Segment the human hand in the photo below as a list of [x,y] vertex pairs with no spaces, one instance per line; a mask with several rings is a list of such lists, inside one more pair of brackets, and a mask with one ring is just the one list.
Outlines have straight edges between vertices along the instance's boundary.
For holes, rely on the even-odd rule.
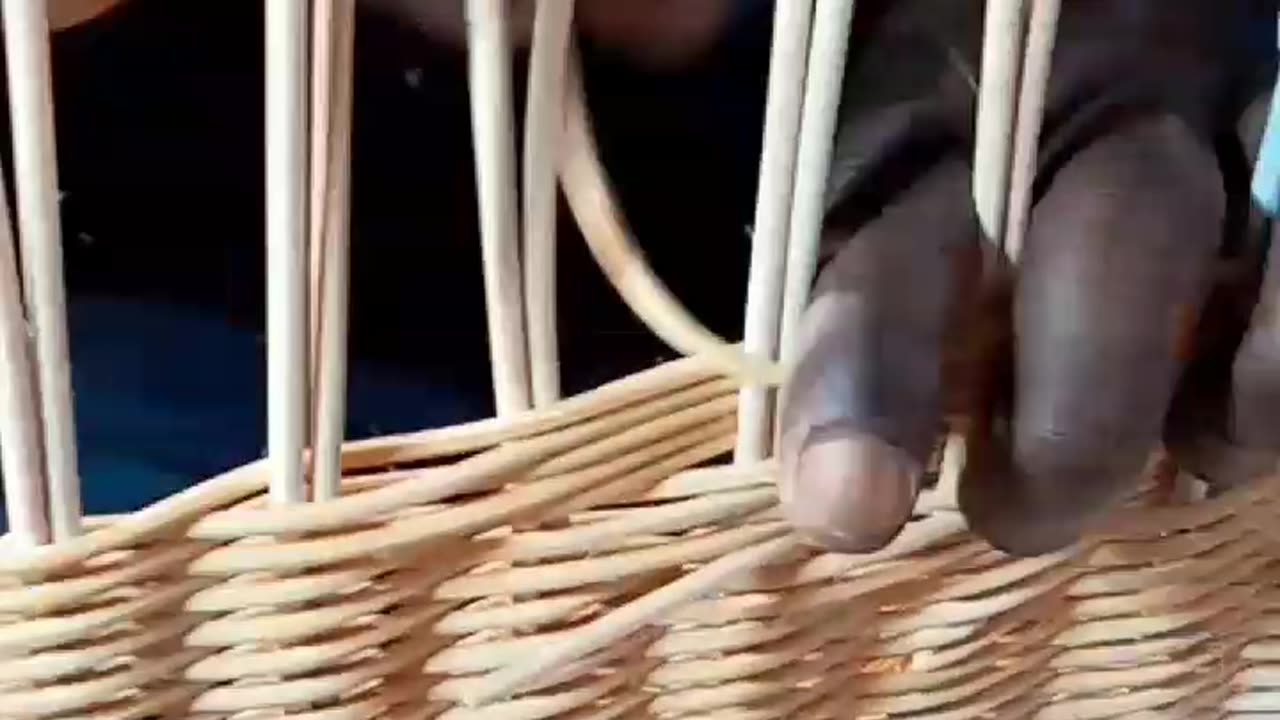
[[[1105,111],[1069,139],[1044,138],[1054,158],[1041,157],[1040,185],[1019,263],[991,289],[979,279],[983,263],[965,143],[953,142],[870,220],[829,215],[826,232],[837,249],[817,282],[799,334],[799,359],[782,400],[780,445],[783,508],[802,534],[835,551],[868,552],[888,543],[909,519],[946,416],[964,414],[973,425],[958,500],[972,530],[1006,552],[1026,555],[1055,550],[1073,543],[1128,493],[1161,441],[1177,461],[1219,490],[1275,473],[1280,440],[1280,245],[1242,241],[1239,226],[1223,234],[1233,208],[1248,207],[1248,189],[1215,153],[1215,138],[1223,133],[1195,72],[1205,43],[1180,58],[1165,45],[1135,50],[1152,61],[1152,74],[1132,65],[1100,74],[1106,83],[1123,76],[1179,78],[1151,98]],[[1060,37],[1050,106],[1088,99],[1086,76],[1071,65],[1098,54],[1069,33]],[[1267,99],[1256,100],[1242,123],[1239,147],[1256,149]]]

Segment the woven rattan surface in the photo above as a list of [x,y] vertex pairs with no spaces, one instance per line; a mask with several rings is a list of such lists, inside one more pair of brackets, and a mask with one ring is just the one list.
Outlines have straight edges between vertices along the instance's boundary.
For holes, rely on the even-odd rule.
[[[1171,479],[1157,477],[1112,523],[1123,533],[1097,535],[1070,551],[1035,559],[1006,558],[969,536],[949,500],[949,457],[938,487],[922,499],[917,517],[888,549],[869,556],[816,553],[791,536],[776,512],[771,466],[706,466],[734,443],[734,386],[692,358],[669,364],[516,419],[351,444],[344,451],[344,497],[332,503],[267,508],[262,465],[244,467],[131,516],[95,519],[85,537],[0,559],[0,716],[8,718],[659,718],[1251,717],[1279,711],[1280,657],[1275,483],[1206,501]],[[507,680],[530,677],[509,693]]]

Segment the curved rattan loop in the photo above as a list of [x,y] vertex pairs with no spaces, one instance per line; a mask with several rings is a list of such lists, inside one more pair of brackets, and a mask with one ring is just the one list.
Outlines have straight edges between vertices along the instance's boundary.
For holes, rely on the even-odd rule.
[[591,128],[576,51],[571,51],[565,86],[565,127],[559,173],[562,186],[570,208],[597,264],[626,304],[654,334],[685,355],[704,357],[729,376],[744,383],[774,386],[781,384],[786,373],[780,365],[748,356],[703,326],[679,301],[654,273],[630,235],[602,165]]

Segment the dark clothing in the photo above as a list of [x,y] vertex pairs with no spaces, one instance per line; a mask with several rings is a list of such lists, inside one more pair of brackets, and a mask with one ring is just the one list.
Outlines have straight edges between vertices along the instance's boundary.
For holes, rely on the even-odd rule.
[[[1274,0],[1062,0],[1041,140],[1039,185],[1050,180],[1054,169],[1077,148],[1125,114],[1158,110],[1179,114],[1209,144],[1217,146],[1231,133],[1243,105],[1272,83],[1277,5]],[[835,243],[880,211],[886,202],[945,155],[957,153],[971,159],[977,86],[980,81],[984,3],[945,0],[872,0],[858,4],[828,194],[829,224],[841,229],[830,238]],[[828,258],[836,247],[824,247]]]

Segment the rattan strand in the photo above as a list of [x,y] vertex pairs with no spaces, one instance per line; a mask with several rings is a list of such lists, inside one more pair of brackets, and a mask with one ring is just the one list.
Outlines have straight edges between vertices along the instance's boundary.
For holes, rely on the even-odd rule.
[[922,498],[919,515],[889,549],[863,557],[816,553],[788,534],[774,507],[773,465],[698,467],[732,448],[735,385],[713,378],[708,361],[682,360],[517,419],[348,445],[344,499],[332,504],[224,509],[267,492],[259,466],[240,469],[141,513],[89,524],[90,533],[33,555],[6,556],[0,584],[0,717],[103,717],[311,717],[635,717],[769,718],[879,716],[895,718],[1034,717],[1046,718],[1193,717],[1200,712],[1270,713],[1280,675],[1280,565],[1275,560],[1276,481],[1190,505],[1151,484],[1102,530],[1072,550],[1034,559],[1008,559],[968,535],[945,490]]

